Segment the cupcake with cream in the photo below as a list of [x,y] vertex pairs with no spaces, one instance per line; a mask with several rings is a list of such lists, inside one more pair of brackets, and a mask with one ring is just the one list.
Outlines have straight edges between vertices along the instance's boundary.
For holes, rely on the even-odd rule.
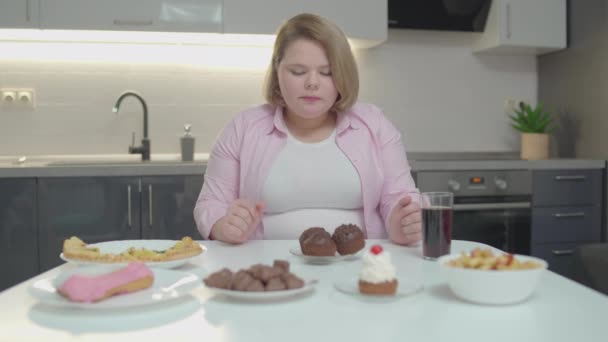
[[363,267],[360,273],[359,280],[359,291],[364,294],[375,295],[394,295],[396,292],[398,284],[395,268],[391,261],[390,254],[379,245],[373,245],[370,249],[363,257]]

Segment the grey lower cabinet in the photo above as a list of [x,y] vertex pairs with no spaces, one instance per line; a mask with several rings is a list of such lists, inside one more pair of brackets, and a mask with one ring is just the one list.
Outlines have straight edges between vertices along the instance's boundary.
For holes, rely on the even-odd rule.
[[86,177],[40,178],[38,186],[40,270],[44,271],[63,263],[59,257],[64,240],[72,236],[77,236],[87,243],[91,243],[114,240],[137,239],[178,239],[186,235],[199,239],[192,213],[203,179],[202,175],[138,177]]
[[203,175],[191,175],[187,176],[167,176],[141,177],[142,191],[142,204],[141,231],[143,239],[180,239],[185,236],[189,236],[196,240],[201,238],[193,218],[193,210],[203,183]]
[[548,261],[550,269],[564,276],[572,278],[574,274],[573,265],[574,251],[579,245],[601,241],[602,221],[602,203],[603,181],[602,170],[541,170],[533,172],[533,186],[531,242],[532,255],[540,257]]
[[35,178],[6,178],[0,180],[0,274],[0,291],[34,276],[38,273],[38,244],[37,237],[36,204],[37,191]]
[[136,239],[140,238],[140,214],[139,177],[66,177],[64,178],[39,178],[38,193],[39,242],[40,258],[40,270],[44,271],[63,263],[59,257],[64,241],[72,236],[77,236],[87,243],[92,243],[113,240]]

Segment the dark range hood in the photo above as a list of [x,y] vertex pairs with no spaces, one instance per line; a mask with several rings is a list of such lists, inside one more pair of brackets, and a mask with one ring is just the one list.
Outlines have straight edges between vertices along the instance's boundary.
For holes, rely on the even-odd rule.
[[388,16],[389,28],[398,28],[432,30],[462,31],[483,32],[486,20],[491,3],[491,0],[388,0]]

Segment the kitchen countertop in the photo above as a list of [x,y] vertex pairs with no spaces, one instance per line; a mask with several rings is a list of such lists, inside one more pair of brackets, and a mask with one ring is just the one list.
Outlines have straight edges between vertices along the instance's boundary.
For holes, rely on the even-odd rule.
[[[205,173],[208,153],[195,154],[195,160],[191,162],[182,162],[177,154],[153,154],[150,161],[142,162],[139,155],[56,155],[34,156],[28,157],[24,160],[16,156],[0,157],[0,178],[47,177],[123,176],[185,175],[200,174]],[[512,153],[409,153],[408,157],[413,171],[476,170],[511,170],[578,169],[597,169],[606,168],[606,160],[570,159],[553,159],[532,161],[520,160]]]
[[105,176],[152,176],[175,175],[202,175],[206,169],[206,165],[209,155],[205,153],[196,153],[193,161],[183,162],[178,154],[151,154],[151,161],[142,161],[139,155],[120,154],[116,155],[52,155],[32,156],[23,158],[14,156],[0,157],[0,178],[47,177],[82,177]]
[[556,158],[544,160],[536,160],[530,161],[520,159],[519,152],[412,152],[407,154],[413,171],[439,171],[448,170],[452,171],[461,170],[530,170],[563,169],[587,169],[606,168],[606,160]]
[[[287,251],[297,245],[297,241],[257,240],[238,246],[208,241],[201,242],[209,249],[206,253],[178,269],[201,276],[225,267],[235,270],[260,262],[268,264],[277,258],[290,261],[292,271],[305,279],[319,279],[314,291],[308,294],[271,302],[244,301],[214,295],[202,286],[194,290],[191,296],[169,302],[125,309],[89,310],[50,307],[40,303],[27,293],[29,288],[36,280],[55,276],[76,266],[65,264],[0,293],[0,340],[12,341],[35,340],[64,341],[288,341],[469,341],[533,341],[570,342],[576,340],[605,341],[608,312],[608,297],[549,271],[545,272],[534,295],[522,304],[500,306],[478,305],[462,301],[453,295],[447,286],[437,263],[423,260],[420,247],[402,247],[383,241],[368,241],[368,246],[379,242],[390,252],[398,274],[411,277],[420,276],[425,286],[423,291],[412,296],[394,300],[376,301],[337,292],[333,282],[356,278],[361,268],[361,259],[326,265],[307,265]],[[453,241],[452,251],[456,253],[481,245],[473,242]]]
[[461,170],[540,170],[563,169],[599,169],[606,168],[606,160],[568,159],[549,159],[547,160],[536,160],[532,161],[522,160],[438,160],[434,161],[426,160],[414,160],[410,161],[411,165],[413,171],[439,171],[448,170],[452,171]]

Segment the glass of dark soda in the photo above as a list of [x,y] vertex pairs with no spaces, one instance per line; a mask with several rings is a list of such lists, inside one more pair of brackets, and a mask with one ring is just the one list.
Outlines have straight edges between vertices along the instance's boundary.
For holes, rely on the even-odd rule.
[[420,203],[422,212],[423,258],[429,260],[435,260],[443,255],[450,254],[453,219],[453,193],[449,192],[423,192],[420,196]]

